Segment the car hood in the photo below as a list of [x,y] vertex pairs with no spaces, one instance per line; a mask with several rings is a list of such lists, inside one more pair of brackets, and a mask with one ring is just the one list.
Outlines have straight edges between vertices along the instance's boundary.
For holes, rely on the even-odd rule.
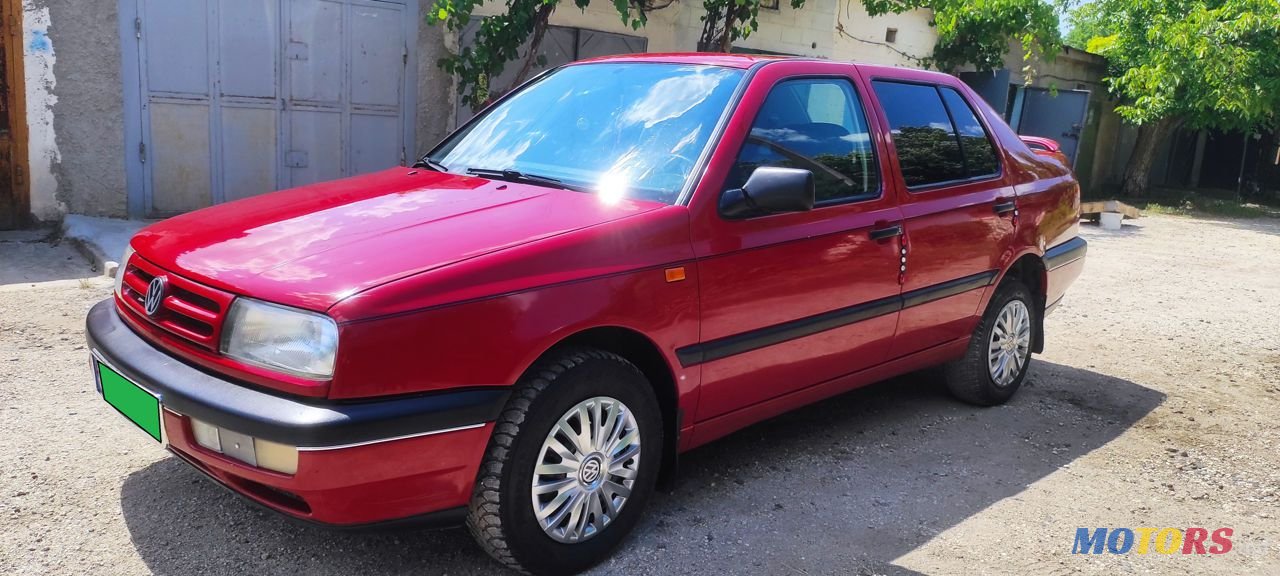
[[379,285],[481,255],[659,208],[661,204],[638,201],[604,202],[591,194],[430,171],[399,169],[258,196],[181,215],[144,228],[131,242],[138,255],[167,270],[233,293],[314,310],[325,310],[342,299]]

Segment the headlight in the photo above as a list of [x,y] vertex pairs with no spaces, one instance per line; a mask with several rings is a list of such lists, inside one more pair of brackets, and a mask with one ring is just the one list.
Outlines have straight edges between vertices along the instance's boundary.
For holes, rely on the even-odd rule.
[[329,316],[238,297],[232,304],[226,320],[221,346],[222,353],[237,360],[309,379],[327,379],[332,377],[337,347],[338,331],[336,324]]
[[122,296],[123,279],[130,259],[134,252],[130,244],[127,243],[120,261],[115,277],[114,291],[117,296]]

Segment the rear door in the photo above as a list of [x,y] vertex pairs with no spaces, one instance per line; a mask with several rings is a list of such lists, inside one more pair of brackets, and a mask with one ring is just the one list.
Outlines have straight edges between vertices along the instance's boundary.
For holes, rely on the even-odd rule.
[[[777,166],[807,169],[815,173],[817,204],[812,211],[728,219],[709,207],[693,224],[695,233],[708,241],[696,241],[702,305],[701,343],[678,351],[684,366],[702,366],[698,421],[705,421],[881,362],[887,352],[897,318],[899,250],[897,235],[874,239],[872,231],[896,226],[900,216],[893,197],[881,184],[881,162],[857,81],[845,74],[789,78],[783,65],[762,68],[737,113],[742,124],[751,119],[749,133],[722,140],[721,150],[736,150],[736,157],[720,189],[697,199],[709,206],[726,190],[741,187],[756,167]],[[822,64],[818,69],[853,73],[849,65]]]
[[997,276],[1002,253],[1011,245],[1016,207],[1013,188],[1006,183],[998,150],[986,127],[958,87],[881,78],[871,81],[895,152],[896,167],[892,175],[905,222],[906,262],[902,273],[903,303],[896,336],[888,356],[892,359],[964,337],[973,330],[984,291]]

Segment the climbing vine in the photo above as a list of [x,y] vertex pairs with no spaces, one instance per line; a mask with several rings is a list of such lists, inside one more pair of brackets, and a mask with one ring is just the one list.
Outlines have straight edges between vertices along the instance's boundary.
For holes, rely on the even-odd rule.
[[[702,18],[703,28],[697,47],[698,52],[730,52],[733,41],[746,38],[759,27],[757,18],[761,7],[761,0],[702,0],[705,13]],[[806,0],[790,0],[790,6],[794,9],[802,8]]]

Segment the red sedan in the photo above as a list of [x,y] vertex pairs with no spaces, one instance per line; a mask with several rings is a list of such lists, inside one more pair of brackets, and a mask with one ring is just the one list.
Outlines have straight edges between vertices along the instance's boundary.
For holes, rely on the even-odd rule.
[[616,56],[559,67],[493,104],[422,158],[416,166],[260,196],[189,213],[151,226],[132,238],[113,297],[90,310],[86,330],[103,399],[177,456],[233,491],[283,514],[324,524],[357,525],[409,520],[467,524],[483,548],[504,565],[536,573],[576,572],[604,559],[637,522],[660,477],[673,473],[678,454],[766,418],[894,375],[942,364],[953,395],[977,405],[998,405],[1014,395],[1044,343],[1042,321],[1082,269],[1087,245],[1077,235],[1080,191],[1066,166],[1035,154],[965,85],[945,74],[826,61],[701,54]]

